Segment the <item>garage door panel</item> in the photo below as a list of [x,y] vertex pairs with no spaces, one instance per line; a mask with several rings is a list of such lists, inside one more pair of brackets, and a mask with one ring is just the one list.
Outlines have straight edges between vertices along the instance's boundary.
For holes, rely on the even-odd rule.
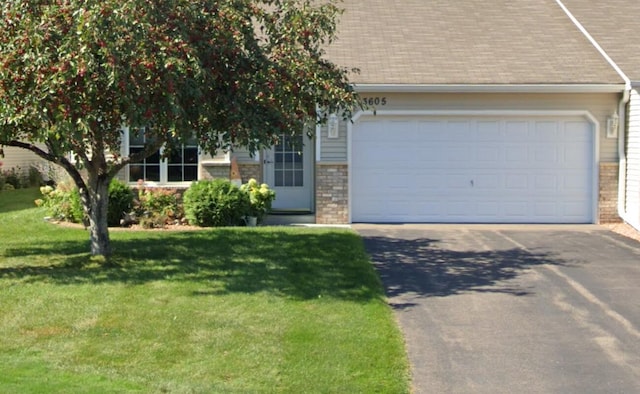
[[352,191],[352,221],[405,222],[533,222],[549,223],[560,222],[583,223],[592,221],[593,193],[593,128],[587,121],[572,119],[499,119],[483,118],[445,119],[410,119],[394,118],[393,123],[383,116],[375,121],[358,122],[353,128],[351,165]]
[[529,132],[530,134],[529,126],[529,122],[523,121],[505,121],[505,127],[504,140],[507,142],[519,142],[529,138]]
[[480,162],[490,162],[497,163],[502,161],[502,151],[498,145],[494,145],[490,146],[479,146],[476,148],[477,160]]
[[504,145],[506,161],[513,163],[511,164],[524,163],[528,162],[529,154],[529,147],[521,144],[519,145],[509,144]]
[[537,174],[534,178],[534,185],[536,189],[540,190],[555,191],[558,187],[558,177],[554,174]]

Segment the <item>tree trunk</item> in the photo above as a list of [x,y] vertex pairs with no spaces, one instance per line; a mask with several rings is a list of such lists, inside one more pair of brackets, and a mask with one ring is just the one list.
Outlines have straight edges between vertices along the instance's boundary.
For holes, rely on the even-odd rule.
[[84,207],[89,220],[90,242],[91,254],[94,256],[101,256],[108,257],[112,254],[109,235],[107,215],[108,209],[108,188],[110,179],[102,177],[98,177],[89,181],[89,190],[81,192]]

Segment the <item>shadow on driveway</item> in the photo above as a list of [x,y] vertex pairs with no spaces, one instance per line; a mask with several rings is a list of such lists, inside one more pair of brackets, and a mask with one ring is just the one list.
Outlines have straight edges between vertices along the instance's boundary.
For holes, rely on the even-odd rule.
[[[484,292],[503,293],[518,296],[525,296],[531,294],[529,289],[505,282],[516,278],[530,267],[546,264],[562,265],[545,253],[534,254],[518,248],[503,250],[477,251],[453,251],[439,247],[440,241],[426,238],[414,239],[403,239],[363,235],[365,247],[382,279],[389,298],[410,294],[421,297],[442,297],[467,292]],[[391,304],[395,308],[405,308],[414,304]]]

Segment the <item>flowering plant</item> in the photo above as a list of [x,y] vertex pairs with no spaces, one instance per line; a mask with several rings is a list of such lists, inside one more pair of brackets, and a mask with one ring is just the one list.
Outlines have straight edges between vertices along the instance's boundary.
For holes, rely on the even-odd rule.
[[253,178],[248,181],[249,182],[240,186],[240,190],[248,194],[250,202],[250,206],[248,216],[253,216],[257,217],[259,221],[270,211],[272,202],[275,198],[276,195],[274,191],[270,189],[266,183],[260,184]]

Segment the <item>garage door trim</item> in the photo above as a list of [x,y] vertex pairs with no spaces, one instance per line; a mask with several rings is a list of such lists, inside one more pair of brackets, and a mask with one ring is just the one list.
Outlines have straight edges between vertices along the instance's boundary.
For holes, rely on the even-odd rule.
[[347,123],[347,138],[348,148],[347,152],[348,172],[348,221],[352,224],[353,182],[352,166],[353,146],[353,128],[360,118],[367,116],[393,117],[412,116],[435,117],[451,116],[472,117],[582,117],[593,126],[593,159],[591,171],[592,177],[592,221],[596,223],[598,216],[598,193],[600,138],[600,124],[594,115],[586,110],[378,110],[374,111],[360,111],[353,115],[352,121]]

